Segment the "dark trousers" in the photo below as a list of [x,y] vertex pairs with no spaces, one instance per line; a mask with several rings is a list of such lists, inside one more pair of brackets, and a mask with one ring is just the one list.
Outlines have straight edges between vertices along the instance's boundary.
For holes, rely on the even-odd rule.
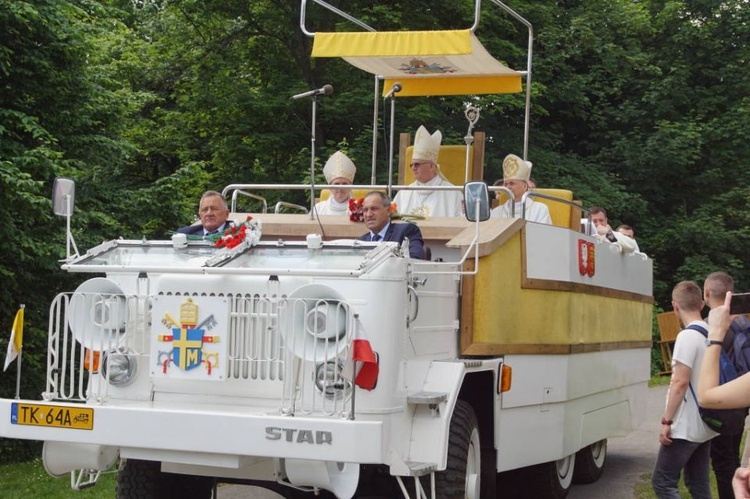
[[716,477],[718,493],[720,499],[733,499],[734,495],[732,487],[732,478],[736,469],[740,466],[740,446],[743,434],[742,431],[736,434],[724,435],[718,435],[711,440],[711,448],[710,452],[713,471]]
[[652,477],[652,486],[658,499],[680,499],[678,484],[681,472],[684,472],[684,481],[693,499],[711,499],[709,480],[710,441],[702,443],[697,443],[675,438],[670,446],[660,445]]

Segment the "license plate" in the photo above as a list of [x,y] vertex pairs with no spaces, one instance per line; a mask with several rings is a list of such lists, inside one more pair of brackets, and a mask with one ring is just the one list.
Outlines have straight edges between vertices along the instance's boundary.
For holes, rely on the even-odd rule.
[[12,403],[11,414],[11,424],[89,430],[93,430],[93,422],[94,412],[93,408],[35,404],[17,403]]

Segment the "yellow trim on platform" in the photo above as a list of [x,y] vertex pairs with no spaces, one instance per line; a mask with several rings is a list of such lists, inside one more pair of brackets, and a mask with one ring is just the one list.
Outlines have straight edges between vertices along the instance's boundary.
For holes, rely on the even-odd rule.
[[388,57],[442,55],[463,55],[472,53],[470,30],[437,30],[433,31],[366,32],[339,32],[329,33],[319,32],[315,34],[312,52],[312,57]]
[[[554,345],[567,346],[577,346],[585,350],[585,345],[632,345],[645,344],[651,341],[652,304],[610,297],[564,291],[529,289],[522,288],[521,232],[515,234],[502,246],[488,256],[480,258],[479,271],[474,280],[474,298],[472,338],[469,344],[500,345],[537,345],[542,348]],[[463,353],[473,352],[471,348]]]

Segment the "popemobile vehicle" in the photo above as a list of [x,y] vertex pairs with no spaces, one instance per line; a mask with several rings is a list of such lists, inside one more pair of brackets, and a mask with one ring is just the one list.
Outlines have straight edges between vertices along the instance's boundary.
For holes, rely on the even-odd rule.
[[[356,241],[367,229],[345,217],[237,212],[237,200],[260,195],[264,189],[307,189],[316,194],[332,186],[232,185],[224,189],[243,232],[225,236],[223,249],[206,240],[112,240],[78,255],[68,229],[69,253],[62,269],[92,276],[73,292],[59,293],[50,306],[46,385],[40,400],[0,399],[1,437],[44,441],[43,464],[52,476],[70,475],[73,488],[94,485],[100,473],[119,463],[116,497],[210,497],[221,480],[269,487],[283,496],[493,498],[501,494],[502,471],[534,470],[523,496],[565,497],[572,483],[597,481],[605,464],[608,437],[627,435],[644,417],[651,344],[652,262],[644,254],[624,254],[618,246],[580,232],[581,209],[569,191],[532,191],[526,194],[548,205],[554,225],[528,223],[523,219],[490,218],[487,185],[470,181],[463,187],[467,218],[429,218],[417,221],[431,254],[429,261],[410,259],[407,245]],[[513,71],[490,57],[474,33],[482,5],[476,0],[474,27],[465,30],[432,32],[378,32],[347,14],[336,11],[362,28],[359,32],[313,33],[304,25],[308,4],[302,0],[300,28],[314,39],[313,57],[339,57],[375,75],[376,91],[394,110],[394,97],[520,92],[525,78],[529,103],[530,69]],[[59,178],[54,191],[55,210],[72,222],[74,183]],[[477,177],[472,165],[482,146],[468,133],[459,184]],[[374,166],[372,185],[352,188],[399,190],[408,182],[376,186]],[[500,2],[491,0],[528,28],[531,49],[531,25]],[[469,112],[470,132],[479,115]]]

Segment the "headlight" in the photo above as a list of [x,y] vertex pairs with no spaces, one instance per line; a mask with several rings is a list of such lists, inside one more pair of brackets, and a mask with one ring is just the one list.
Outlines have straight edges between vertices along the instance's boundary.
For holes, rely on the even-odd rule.
[[111,385],[118,387],[126,386],[134,381],[137,371],[137,363],[135,353],[128,349],[122,348],[121,349],[113,350],[105,353],[102,365],[102,373]]
[[346,394],[350,386],[342,376],[342,368],[339,363],[332,361],[320,363],[316,366],[314,380],[316,388],[325,396],[331,398]]

